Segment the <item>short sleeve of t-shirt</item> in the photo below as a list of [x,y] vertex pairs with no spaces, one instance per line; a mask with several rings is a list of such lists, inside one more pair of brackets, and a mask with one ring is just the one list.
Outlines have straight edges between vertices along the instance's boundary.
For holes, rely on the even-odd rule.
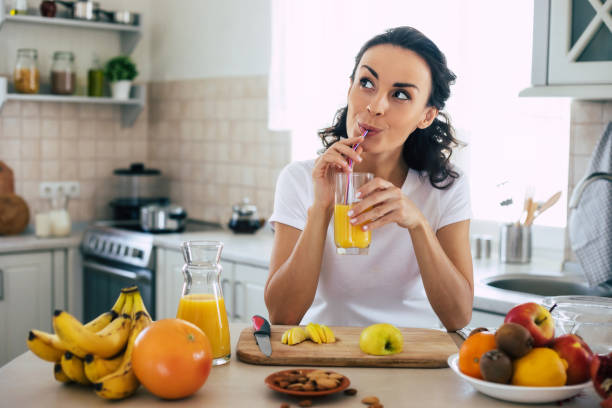
[[307,218],[308,204],[311,200],[310,195],[312,181],[310,175],[312,163],[307,162],[294,162],[287,165],[281,172],[277,181],[274,200],[274,206],[273,213],[269,220],[273,230],[275,227],[274,223],[278,222],[303,230],[305,226]]
[[460,175],[454,182],[452,186],[441,195],[440,200],[440,222],[438,226],[438,229],[450,224],[472,218],[469,182],[466,175],[457,168],[453,169],[458,171]]

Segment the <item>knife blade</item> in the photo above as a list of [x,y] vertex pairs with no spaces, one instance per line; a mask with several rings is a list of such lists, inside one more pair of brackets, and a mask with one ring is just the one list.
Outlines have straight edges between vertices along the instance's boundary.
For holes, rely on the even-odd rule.
[[255,338],[260,350],[265,356],[270,357],[272,351],[271,348],[270,336],[271,334],[271,328],[269,322],[263,317],[259,315],[254,315],[252,318],[254,333]]

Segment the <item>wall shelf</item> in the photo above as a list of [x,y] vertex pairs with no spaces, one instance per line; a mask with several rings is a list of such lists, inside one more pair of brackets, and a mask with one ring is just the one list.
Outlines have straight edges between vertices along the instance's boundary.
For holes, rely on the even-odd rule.
[[607,84],[595,85],[583,84],[585,85],[554,85],[534,86],[524,89],[518,93],[520,97],[567,97],[580,100],[607,100],[612,99],[612,85]]
[[142,34],[142,26],[140,16],[137,21],[138,25],[128,25],[115,23],[95,21],[88,21],[63,17],[59,16],[49,18],[36,15],[16,15],[12,16],[6,14],[6,0],[0,0],[0,31],[4,23],[29,24],[47,26],[58,26],[71,27],[79,29],[98,30],[114,31],[118,33],[120,37],[120,42],[121,52],[126,55],[131,53],[140,39]]
[[120,107],[121,115],[121,122],[123,127],[131,127],[144,107],[146,98],[146,87],[143,85],[133,85],[131,92],[130,99],[124,100],[119,100],[108,97],[92,97],[76,95],[31,94],[22,94],[11,92],[8,87],[8,83],[7,78],[0,77],[0,111],[6,100],[7,102],[12,100],[19,101],[47,102],[58,103],[82,103],[108,105],[116,105]]

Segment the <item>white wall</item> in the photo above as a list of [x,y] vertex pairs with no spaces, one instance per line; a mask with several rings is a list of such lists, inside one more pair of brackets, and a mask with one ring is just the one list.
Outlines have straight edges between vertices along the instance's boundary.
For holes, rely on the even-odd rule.
[[[112,32],[51,26],[41,26],[29,24],[19,24],[11,22],[3,25],[0,31],[0,74],[12,77],[18,48],[34,48],[38,50],[38,58],[41,80],[48,81],[54,51],[61,50],[75,52],[75,64],[77,71],[77,80],[79,88],[86,87],[86,73],[90,66],[93,52],[97,54],[103,62],[120,53],[119,34]],[[151,0],[101,0],[101,8],[108,10],[128,10],[141,13],[143,21],[143,36],[131,55],[137,65],[140,74],[135,81],[144,82],[149,79],[150,57],[149,53]],[[36,8],[41,2],[37,0],[27,0],[29,8]],[[58,10],[65,10],[64,6],[58,5]],[[5,5],[11,0],[4,0]]]
[[150,79],[157,81],[233,76],[267,75],[269,70],[270,40],[270,0],[150,0],[152,14],[150,46],[151,62]]

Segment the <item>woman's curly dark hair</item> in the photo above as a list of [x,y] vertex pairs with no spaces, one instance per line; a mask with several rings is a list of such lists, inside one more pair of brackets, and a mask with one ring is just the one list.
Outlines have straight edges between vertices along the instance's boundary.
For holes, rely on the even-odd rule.
[[[363,55],[368,49],[376,45],[389,44],[413,51],[422,57],[427,63],[431,72],[432,80],[432,89],[427,105],[437,108],[439,113],[430,126],[424,129],[418,128],[412,132],[404,144],[403,149],[403,157],[409,168],[416,170],[421,174],[426,173],[433,187],[440,189],[445,189],[451,186],[459,174],[453,170],[450,161],[453,147],[464,144],[454,137],[454,131],[448,115],[442,111],[450,94],[450,85],[454,83],[456,76],[448,67],[445,56],[433,42],[418,30],[407,26],[394,28],[374,37],[364,44],[355,58],[355,64],[350,79],[354,80],[356,70]],[[348,110],[348,105],[337,111],[332,126],[327,128],[321,129],[318,133],[326,149],[342,138],[347,138],[346,122]]]

